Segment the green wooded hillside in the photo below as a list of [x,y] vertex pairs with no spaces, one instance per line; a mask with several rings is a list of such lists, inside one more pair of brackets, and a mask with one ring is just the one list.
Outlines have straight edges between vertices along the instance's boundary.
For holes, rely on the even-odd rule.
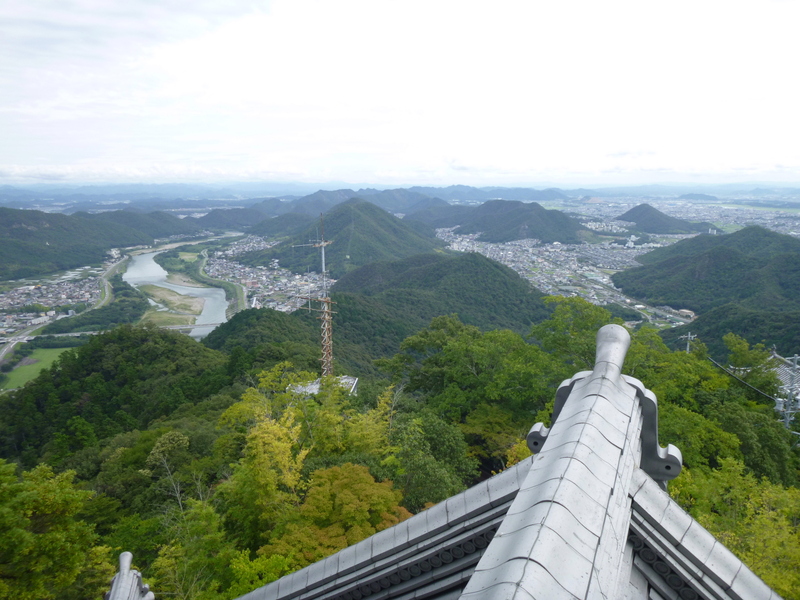
[[33,210],[20,210],[0,207],[0,280],[28,277],[103,262],[109,248],[153,243],[152,236],[125,226],[109,222],[100,222],[80,217],[46,213]]
[[193,219],[181,219],[171,214],[159,211],[147,213],[119,210],[106,212],[93,214],[85,213],[76,213],[72,216],[96,221],[113,223],[134,229],[154,238],[163,238],[175,235],[198,233],[202,228],[197,225]]
[[19,391],[0,398],[3,414],[14,418],[3,418],[0,439],[0,455],[17,457],[28,464],[35,464],[42,452],[60,454],[74,452],[96,440],[147,426],[156,418],[169,414],[183,404],[199,402],[228,381],[224,371],[225,357],[179,333],[164,331],[151,326],[133,327],[127,324],[100,336],[93,336],[85,345],[62,354],[55,365]]
[[[333,243],[326,248],[329,272],[335,279],[359,267],[375,261],[396,259],[431,251],[444,245],[431,234],[424,235],[418,227],[412,227],[373,204],[362,200],[351,200],[338,205],[325,215],[325,238]],[[297,272],[309,270],[319,271],[321,262],[318,248],[296,246],[320,239],[319,226],[315,225],[277,246],[268,250],[245,254],[240,257],[240,263],[251,265],[264,265],[277,258],[281,267]]]
[[[755,341],[766,341],[777,346],[779,352],[792,354],[800,337],[800,323],[791,317],[800,311],[800,240],[757,227],[748,227],[738,232],[722,236],[702,235],[644,255],[639,259],[646,265],[614,274],[612,280],[624,293],[654,305],[667,305],[677,309],[687,308],[698,313],[699,317],[690,327],[694,333],[700,332],[716,357],[722,352],[721,337],[729,331]],[[665,339],[673,339],[677,334],[665,333]]]
[[303,231],[308,229],[318,218],[312,216],[299,213],[286,213],[273,218],[265,219],[253,225],[248,231],[249,234],[270,237],[280,237],[296,235]]
[[476,207],[459,205],[447,206],[429,206],[408,214],[406,220],[423,222],[435,227],[458,227],[455,232],[461,234],[482,233],[479,239],[488,242],[500,243],[520,239],[535,238],[544,242],[579,243],[589,235],[589,231],[578,222],[560,211],[545,209],[536,202],[524,203],[520,201],[490,200]]
[[749,226],[731,234],[721,235],[702,234],[662,248],[658,248],[637,257],[637,261],[645,265],[657,263],[667,259],[682,256],[687,257],[696,256],[714,248],[720,248],[736,250],[746,256],[759,259],[767,259],[780,254],[790,254],[800,252],[800,240],[790,236],[774,232],[758,226]]
[[419,221],[427,224],[435,228],[443,228],[456,227],[466,221],[469,216],[476,208],[472,206],[456,205],[435,205],[421,208],[405,215],[404,220],[409,221]]
[[[356,270],[339,280],[330,292],[334,303],[334,353],[339,373],[374,372],[372,360],[394,353],[403,339],[427,325],[433,317],[455,313],[462,322],[485,330],[506,328],[519,333],[526,332],[532,324],[546,318],[549,311],[541,300],[541,293],[534,289],[514,271],[481,255],[472,253],[459,255],[421,254],[398,261],[373,263]],[[315,368],[319,357],[319,322],[316,314],[301,310],[289,315],[266,309],[243,311],[211,333],[204,342],[212,348],[227,350],[239,346],[248,352],[251,362],[265,365],[264,356],[291,358],[290,351],[302,353],[304,368]]]

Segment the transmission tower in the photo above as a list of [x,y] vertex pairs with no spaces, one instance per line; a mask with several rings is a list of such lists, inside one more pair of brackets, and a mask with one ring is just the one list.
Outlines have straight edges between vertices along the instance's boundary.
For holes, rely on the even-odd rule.
[[797,387],[798,381],[798,360],[800,356],[796,355],[787,359],[792,362],[790,381],[789,385],[783,386],[784,397],[776,408],[783,415],[783,423],[787,429],[791,429],[791,423],[795,416],[800,410]]
[[[322,294],[320,298],[302,297],[309,301],[309,310],[314,310],[320,313],[321,327],[321,343],[322,347],[321,372],[323,377],[333,375],[333,353],[332,316],[333,312],[330,305],[335,304],[328,295],[325,253],[325,247],[333,242],[324,240],[324,221],[320,214],[320,240],[311,240],[311,244],[301,244],[294,247],[313,247],[321,249],[322,280]],[[320,308],[311,309],[310,304],[313,300],[320,303]]]

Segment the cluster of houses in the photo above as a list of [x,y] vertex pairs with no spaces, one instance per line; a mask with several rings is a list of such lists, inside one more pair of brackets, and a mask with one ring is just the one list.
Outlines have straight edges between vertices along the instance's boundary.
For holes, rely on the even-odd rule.
[[82,279],[62,280],[56,282],[21,286],[0,294],[0,335],[10,334],[30,326],[43,324],[54,319],[61,314],[68,315],[76,313],[74,307],[82,305],[89,307],[98,301],[100,294],[100,284],[97,276],[90,276]]

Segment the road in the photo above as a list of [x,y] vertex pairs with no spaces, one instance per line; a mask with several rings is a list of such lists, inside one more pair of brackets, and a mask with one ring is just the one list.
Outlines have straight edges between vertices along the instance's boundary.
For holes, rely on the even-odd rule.
[[119,269],[125,262],[129,260],[129,256],[126,256],[118,261],[110,265],[108,269],[100,276],[100,280],[103,287],[103,292],[101,295],[100,299],[93,308],[100,308],[110,303],[113,298],[112,286],[109,280]]
[[35,325],[15,333],[7,342],[0,347],[0,362],[4,359],[7,354],[10,354],[16,344],[24,342],[30,337],[30,333],[42,327],[42,325]]

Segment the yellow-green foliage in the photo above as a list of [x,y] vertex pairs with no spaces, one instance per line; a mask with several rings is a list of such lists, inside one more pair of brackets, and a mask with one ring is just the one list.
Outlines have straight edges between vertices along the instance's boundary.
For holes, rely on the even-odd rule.
[[800,490],[771,483],[765,479],[759,480],[747,471],[742,463],[734,459],[724,459],[719,470],[694,469],[685,471],[669,487],[671,495],[717,538],[746,563],[749,567],[786,600],[800,600]]
[[41,465],[17,478],[14,465],[0,460],[0,599],[45,600],[53,598],[78,598],[80,593],[87,592],[87,597],[99,596],[107,583],[106,577],[114,571],[108,560],[108,548],[95,546],[96,538],[92,526],[79,519],[78,515],[92,495],[89,491],[79,489],[73,482],[74,472],[55,474],[51,468]]
[[259,550],[259,554],[266,556],[281,555],[290,557],[293,568],[302,568],[412,516],[407,510],[399,505],[402,495],[400,491],[394,489],[390,481],[376,482],[366,467],[346,463],[342,466],[316,471],[311,478],[310,486],[302,504],[273,534],[274,541]]

